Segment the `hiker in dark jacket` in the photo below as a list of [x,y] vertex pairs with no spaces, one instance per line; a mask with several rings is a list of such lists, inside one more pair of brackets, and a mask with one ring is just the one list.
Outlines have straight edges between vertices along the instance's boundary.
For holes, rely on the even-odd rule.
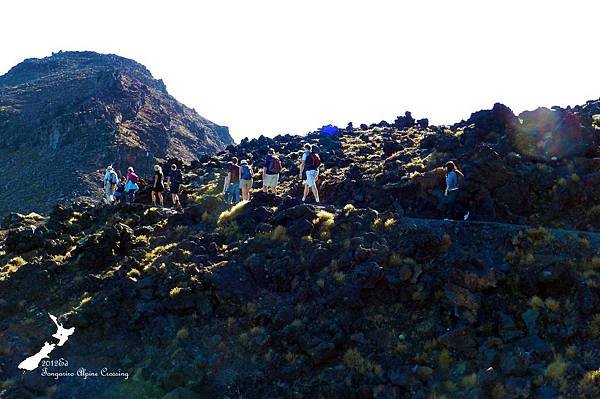
[[[447,219],[454,219],[463,214],[463,210],[459,200],[460,190],[464,183],[464,175],[453,161],[448,161],[445,166],[446,170],[446,187],[445,191],[446,203],[446,215]],[[469,216],[469,211],[463,216],[463,220],[467,220]]]
[[125,176],[122,176],[117,186],[114,196],[115,196],[115,200],[119,202],[120,204],[124,204],[126,201],[125,188],[126,182],[127,180]]
[[278,156],[275,155],[275,150],[272,148],[270,148],[265,159],[264,163],[262,176],[263,182],[263,192],[267,192],[270,190],[275,194],[279,178],[279,174],[281,170],[281,162]]
[[233,157],[231,162],[228,167],[228,172],[224,182],[223,193],[225,197],[227,203],[235,205],[240,201],[240,167],[238,164],[238,157]]
[[302,157],[299,176],[302,181],[303,173],[306,172],[306,180],[304,186],[304,191],[302,201],[305,202],[306,198],[310,191],[314,194],[316,204],[320,202],[317,186],[319,167],[321,163],[320,158],[311,145],[307,143],[304,147],[305,151]]
[[158,198],[158,202],[161,208],[164,206],[163,192],[165,191],[164,182],[164,175],[162,169],[159,165],[154,165],[154,174],[152,192],[151,194],[153,206],[157,205],[156,199]]
[[176,164],[171,165],[171,170],[167,178],[167,183],[169,187],[169,192],[171,195],[173,206],[183,212],[183,208],[180,201],[179,196],[181,188],[181,184],[183,183],[183,176],[181,170],[177,168]]

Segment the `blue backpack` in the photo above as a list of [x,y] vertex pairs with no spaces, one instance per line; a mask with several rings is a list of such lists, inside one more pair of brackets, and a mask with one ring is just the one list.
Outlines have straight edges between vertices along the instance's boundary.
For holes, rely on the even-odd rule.
[[241,171],[241,179],[245,180],[249,180],[252,179],[252,173],[251,168],[247,165],[243,165],[240,167]]

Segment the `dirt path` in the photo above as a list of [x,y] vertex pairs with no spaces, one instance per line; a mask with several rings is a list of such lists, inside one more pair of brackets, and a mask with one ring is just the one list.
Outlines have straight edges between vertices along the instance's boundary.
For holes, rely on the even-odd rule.
[[[401,222],[405,224],[412,224],[418,226],[426,226],[439,228],[447,230],[463,230],[480,231],[487,230],[488,234],[499,233],[505,234],[508,232],[511,234],[516,234],[520,231],[524,231],[538,226],[515,224],[495,222],[477,221],[446,221],[438,219],[412,218],[401,218]],[[600,248],[600,232],[594,232],[577,230],[563,229],[559,229],[544,227],[549,233],[559,240],[565,240],[574,236],[588,239],[593,248]]]

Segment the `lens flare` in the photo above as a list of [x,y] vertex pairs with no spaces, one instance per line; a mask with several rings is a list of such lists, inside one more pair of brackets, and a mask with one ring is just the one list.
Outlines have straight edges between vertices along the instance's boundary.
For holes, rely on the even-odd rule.
[[520,153],[536,158],[549,160],[554,158],[558,159],[567,157],[581,149],[580,147],[585,144],[584,135],[589,134],[581,123],[578,116],[568,111],[562,110],[553,110],[546,108],[539,108],[534,111],[523,112],[520,116],[522,122],[515,130],[513,141]]

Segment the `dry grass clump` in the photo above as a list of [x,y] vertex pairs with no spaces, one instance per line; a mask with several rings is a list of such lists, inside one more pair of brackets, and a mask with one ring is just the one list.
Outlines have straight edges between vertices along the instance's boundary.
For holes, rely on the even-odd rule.
[[402,263],[402,257],[396,252],[392,252],[388,259],[388,264],[393,267],[396,267],[401,265]]
[[360,352],[356,349],[350,349],[346,351],[343,357],[343,361],[347,368],[354,369],[360,373],[364,375],[375,375],[380,376],[383,371],[381,365],[372,362],[364,358]]
[[133,241],[134,244],[141,244],[146,245],[144,244],[149,244],[150,240],[150,239],[148,236],[144,235],[139,235],[134,238]]
[[583,392],[592,387],[600,387],[600,369],[590,371],[585,374],[581,380],[579,384],[579,390]]
[[542,227],[536,228],[531,228],[526,231],[526,235],[529,240],[536,246],[550,243],[555,240],[554,236],[546,229]]
[[313,220],[313,224],[318,227],[321,239],[326,239],[330,238],[330,231],[335,225],[335,215],[326,211],[322,210],[317,213],[317,217]]
[[141,276],[141,272],[137,269],[133,268],[127,272],[127,276],[131,278],[138,278]]
[[228,210],[223,211],[219,216],[217,220],[217,225],[223,225],[228,222],[234,220],[240,213],[248,202],[249,201],[241,201]]
[[2,280],[8,275],[15,272],[23,266],[27,264],[27,261],[26,261],[21,257],[18,256],[13,258],[2,267],[0,267],[0,280]]
[[544,375],[549,378],[562,384],[565,378],[565,373],[569,364],[563,360],[562,356],[557,356],[554,361],[549,364],[546,368]]
[[396,219],[392,218],[388,218],[384,223],[384,228],[386,229],[390,229],[396,226],[397,224],[397,223]]
[[174,248],[178,244],[174,243],[171,243],[166,245],[160,246],[158,246],[149,252],[145,254],[144,259],[151,262],[170,249]]
[[344,215],[347,216],[355,212],[356,211],[356,207],[352,204],[346,204],[343,209]]

